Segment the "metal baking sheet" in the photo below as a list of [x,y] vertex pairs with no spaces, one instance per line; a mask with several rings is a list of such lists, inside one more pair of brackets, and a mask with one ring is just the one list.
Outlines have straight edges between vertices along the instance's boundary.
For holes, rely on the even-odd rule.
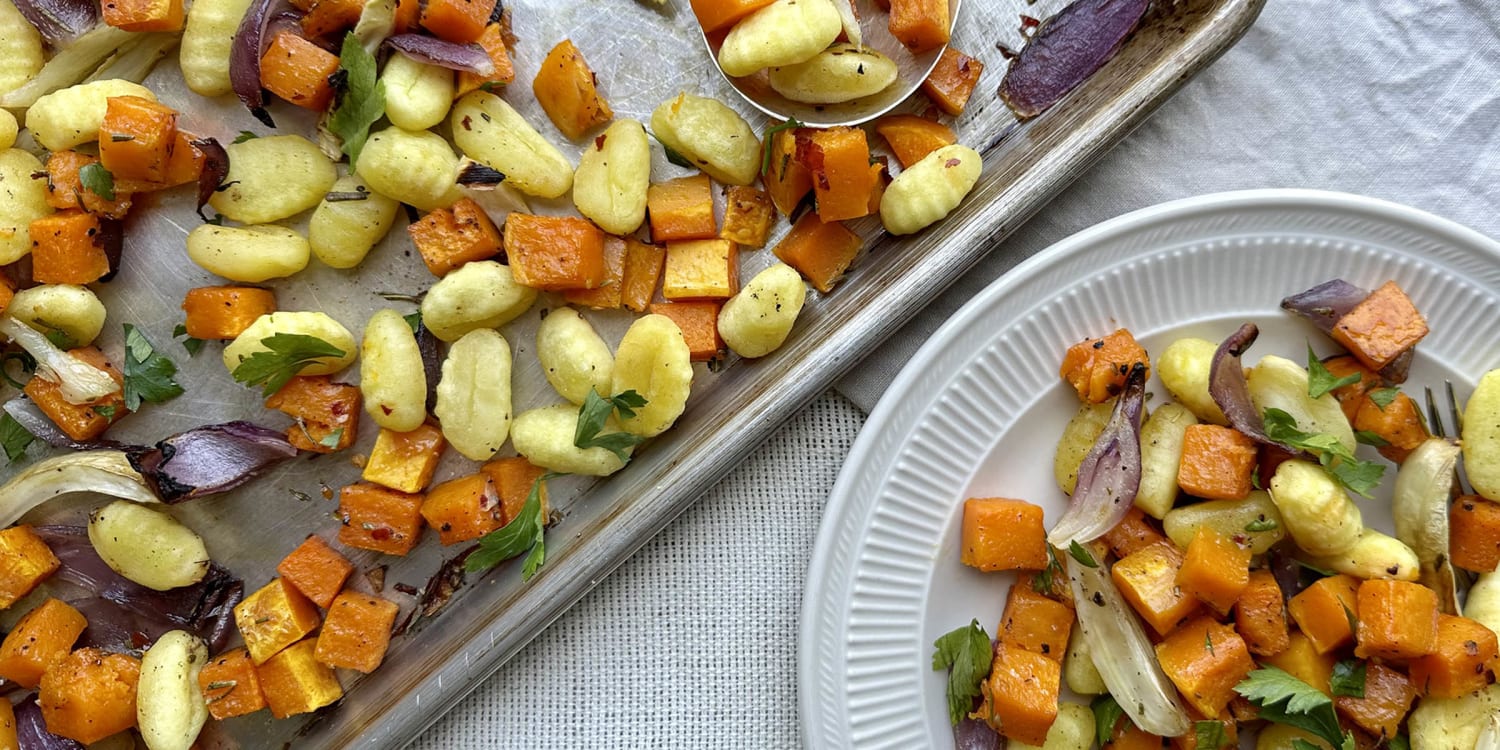
[[[1023,46],[1022,16],[1046,17],[1066,0],[965,0],[952,43],[988,66],[967,112],[954,123],[960,140],[984,154],[985,169],[977,189],[948,220],[912,238],[885,237],[873,218],[852,225],[867,239],[867,249],[847,278],[829,295],[812,294],[792,336],[780,351],[760,361],[730,361],[720,373],[696,365],[694,392],[686,414],[673,430],[648,444],[621,474],[596,483],[573,477],[553,481],[547,564],[533,580],[522,583],[517,563],[468,580],[446,609],[395,640],[384,665],[370,677],[343,671],[346,698],[315,715],[274,722],[265,712],[221,723],[204,739],[219,747],[399,747],[414,738],[682,511],[810,399],[822,391],[1056,194],[1248,29],[1265,0],[1162,0],[1113,61],[1057,106],[1035,120],[1018,124],[994,94],[1006,64],[996,45]],[[715,97],[737,108],[758,131],[769,121],[739,98],[712,66],[686,0],[659,5],[637,0],[513,0],[517,82],[504,96],[571,157],[581,149],[556,132],[537,106],[528,86],[548,48],[565,37],[573,39],[593,68],[616,116],[648,120],[653,108],[682,91]],[[134,323],[178,362],[188,394],[120,421],[112,436],[147,443],[203,423],[243,418],[283,426],[286,418],[262,408],[258,394],[231,381],[213,344],[191,359],[170,338],[185,290],[218,281],[186,259],[183,237],[198,221],[185,188],[153,199],[128,223],[124,268],[101,292],[111,316],[101,346],[117,357],[121,351],[121,323]],[[175,514],[206,537],[211,553],[256,589],[272,577],[276,562],[310,533],[336,536],[332,490],[357,480],[356,453],[369,450],[376,427],[365,419],[355,449],[333,456],[295,460],[237,492],[174,507]],[[358,334],[371,312],[387,306],[407,313],[414,304],[388,301],[381,293],[418,295],[434,280],[412,251],[400,221],[390,237],[355,271],[338,271],[317,265],[274,286],[282,310],[325,310]],[[227,141],[243,130],[270,134],[230,97],[208,102],[186,91],[171,57],[146,82],[162,100],[185,111],[182,127]],[[532,351],[538,309],[503,329],[515,352],[514,392],[517,410],[556,402]],[[441,548],[432,534],[406,559],[359,553],[351,556],[362,570],[386,564],[386,595],[400,582],[419,589],[459,548]],[[99,499],[84,497],[47,505],[26,519],[31,522],[77,522]],[[283,132],[311,134],[311,119],[283,104],[272,109]],[[605,338],[616,343],[632,316],[590,312]],[[742,253],[743,279],[774,260],[767,249]],[[473,464],[449,452],[437,479],[473,472]],[[656,151],[653,178],[683,174]],[[572,208],[565,202],[535,202],[537,212],[560,213]],[[899,109],[918,112],[927,104],[920,94]],[[883,17],[865,16],[867,30],[883,23]],[[562,304],[545,294],[537,308]]]

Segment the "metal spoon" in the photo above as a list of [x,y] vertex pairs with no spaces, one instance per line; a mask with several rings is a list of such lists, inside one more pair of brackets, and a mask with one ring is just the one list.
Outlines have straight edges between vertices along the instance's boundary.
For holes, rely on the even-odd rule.
[[[837,104],[809,104],[788,99],[771,88],[766,70],[740,79],[726,75],[718,63],[719,40],[712,40],[705,34],[703,40],[716,69],[744,100],[767,115],[780,120],[793,118],[810,127],[854,126],[870,121],[890,111],[910,96],[930,74],[947,45],[915,56],[889,33],[886,22],[887,12],[877,7],[873,0],[853,0],[863,34],[865,46],[876,49],[897,63],[898,79],[876,95]],[[961,0],[949,0],[949,15],[955,28],[959,14]],[[837,3],[851,0],[832,0]]]

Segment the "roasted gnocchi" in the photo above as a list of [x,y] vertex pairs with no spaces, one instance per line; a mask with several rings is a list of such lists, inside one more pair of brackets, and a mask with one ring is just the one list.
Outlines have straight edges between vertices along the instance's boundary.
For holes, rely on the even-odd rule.
[[225,146],[230,165],[223,187],[214,193],[208,203],[219,213],[232,220],[248,224],[263,224],[287,218],[317,206],[337,180],[336,168],[314,143],[300,136],[288,135],[255,138]]
[[422,210],[432,210],[449,206],[458,200],[460,195],[457,185],[458,158],[444,138],[429,131],[412,132],[393,126],[371,134],[364,147],[355,168],[357,174],[376,192]]
[[898,68],[894,61],[877,50],[845,42],[833,45],[804,62],[772,68],[769,74],[769,83],[774,90],[790,100],[813,104],[837,104],[875,95],[890,86],[898,78]]
[[202,639],[185,631],[173,630],[162,635],[142,654],[139,680],[136,692],[137,727],[149,750],[190,750],[210,715],[199,681],[199,675],[209,659],[208,648]]
[[[575,445],[574,438],[578,422],[578,407],[571,404],[558,404],[524,411],[516,416],[511,427],[511,441],[517,452],[536,465],[555,472],[593,476],[607,476],[620,470],[626,464],[611,451],[601,447],[580,448]],[[618,426],[610,422],[602,434],[619,431]],[[624,448],[628,456],[633,448]]]
[[959,205],[977,183],[982,169],[982,160],[979,154],[967,146],[953,144],[935,150],[896,176],[887,188],[880,202],[880,216],[886,231],[896,235],[915,233],[944,218]]
[[806,286],[800,274],[788,265],[777,263],[758,273],[734,296],[724,303],[718,317],[718,330],[726,345],[740,356],[750,358],[765,356],[781,346],[789,334],[805,302]]
[[398,202],[373,190],[357,175],[348,175],[338,179],[314,210],[308,225],[308,241],[312,255],[324,264],[334,268],[347,269],[359,265],[375,245],[388,233],[394,222],[399,206]]
[[21,149],[10,148],[0,151],[0,264],[12,263],[29,254],[32,246],[29,229],[30,222],[54,212],[47,202],[46,179],[33,176],[43,172],[43,165],[35,156]]
[[232,372],[247,358],[256,352],[269,351],[262,341],[278,334],[290,334],[308,336],[322,340],[342,352],[341,356],[320,357],[311,360],[297,371],[301,375],[323,375],[335,373],[352,364],[357,354],[356,342],[352,333],[344,326],[325,313],[316,311],[280,311],[260,316],[236,338],[224,347],[222,358],[226,369]]
[[1476,492],[1490,500],[1500,500],[1500,370],[1491,370],[1483,375],[1466,404],[1462,423],[1461,440],[1465,470]]
[[1219,425],[1228,425],[1221,409],[1208,392],[1212,360],[1218,344],[1200,338],[1186,337],[1174,340],[1157,358],[1156,373],[1174,400],[1189,409],[1202,422]]
[[571,307],[560,307],[550,311],[538,328],[536,336],[536,352],[546,379],[561,396],[574,404],[583,404],[590,391],[602,395],[610,395],[615,360],[606,343],[582,315]]
[[579,212],[608,233],[623,235],[633,233],[644,222],[650,178],[651,158],[649,144],[643,126],[635,120],[623,119],[614,122],[582,152],[573,182],[573,201]]
[[1168,514],[1177,499],[1178,491],[1177,477],[1181,461],[1182,449],[1187,428],[1198,422],[1190,410],[1178,404],[1168,403],[1157,408],[1145,421],[1141,428],[1140,435],[1142,473],[1134,504],[1148,515],[1159,519]]
[[452,70],[419,62],[401,54],[394,54],[387,61],[381,73],[385,94],[385,113],[393,125],[409,131],[423,131],[445,120],[453,101],[455,88],[455,75]]
[[1317,464],[1294,458],[1280,464],[1270,482],[1270,494],[1292,539],[1301,548],[1312,555],[1335,555],[1350,549],[1359,539],[1364,529],[1361,511],[1343,489]]
[[426,417],[427,382],[424,374],[422,354],[411,326],[397,311],[386,309],[375,312],[366,325],[360,349],[361,369],[359,383],[366,411],[379,426],[397,432],[409,432],[421,426]]
[[211,560],[205,544],[198,534],[162,510],[125,500],[118,500],[91,512],[87,528],[89,540],[101,559],[113,570],[131,581],[154,590],[163,591],[197,583],[207,574]]
[[100,126],[104,118],[109,97],[134,96],[156,101],[155,94],[140,84],[125,80],[108,79],[73,85],[42,96],[27,110],[25,124],[38,144],[51,151],[59,151],[97,140]]
[[19,125],[13,114],[8,110],[0,109],[0,151],[14,147],[18,133]]
[[464,154],[504,174],[507,182],[524,193],[545,198],[558,198],[573,186],[574,168],[565,156],[533,127],[503,99],[486,91],[479,90],[468,93],[454,103],[450,117],[454,141]]
[[759,138],[736,112],[719,101],[683,93],[654,109],[651,119],[651,131],[664,145],[678,153],[715,180],[729,185],[749,185],[756,179],[761,163],[761,146]]
[[0,0],[0,92],[15,91],[34,77],[44,65],[44,49],[41,37],[10,0]]
[[248,226],[222,226],[204,223],[189,232],[186,243],[188,257],[202,268],[227,279],[246,282],[258,282],[289,276],[306,268],[312,255],[308,240],[290,228],[272,224]]
[[190,90],[205,97],[220,96],[232,92],[230,76],[230,52],[234,36],[244,15],[251,4],[251,0],[196,0],[188,6],[184,30],[180,44],[178,58],[183,78]]
[[799,63],[809,60],[835,41],[843,30],[843,20],[833,3],[838,0],[777,0],[735,24],[721,44],[718,56],[720,66],[726,74],[735,77],[749,76],[762,69]]
[[16,291],[10,305],[5,309],[6,314],[44,333],[55,331],[62,334],[69,346],[86,346],[94,342],[103,330],[107,314],[106,306],[90,288],[77,285],[46,284]]
[[483,328],[496,328],[516,318],[530,308],[537,296],[537,291],[517,283],[509,267],[493,261],[475,261],[450,272],[431,287],[420,305],[424,324],[438,339],[451,342],[471,331]]
[[684,411],[690,391],[693,376],[689,348],[678,325],[664,315],[650,314],[637,319],[628,329],[617,348],[612,381],[613,395],[633,390],[646,399],[646,405],[635,410],[635,416],[621,419],[620,425],[625,431],[645,437],[659,435],[670,427]]
[[443,364],[434,413],[440,423],[444,437],[453,448],[465,457],[478,461],[490,460],[499,450],[509,434],[512,419],[511,352],[508,342],[496,331],[485,328],[470,331],[453,343]]

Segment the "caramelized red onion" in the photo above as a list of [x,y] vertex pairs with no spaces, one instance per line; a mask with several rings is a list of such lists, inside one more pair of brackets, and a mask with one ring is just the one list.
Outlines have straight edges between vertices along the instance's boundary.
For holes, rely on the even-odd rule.
[[54,735],[48,731],[35,695],[28,697],[14,707],[17,737],[19,750],[85,750],[85,746],[73,740]]
[[130,463],[146,480],[163,502],[177,503],[227,491],[243,484],[275,465],[296,455],[297,451],[282,433],[243,420],[223,424],[203,426],[172,436],[147,449],[139,449],[130,453]]
[[425,326],[419,323],[416,332],[416,339],[422,359],[424,374],[427,385],[427,393],[426,406],[430,413],[435,409],[437,392],[437,386],[441,378],[442,356],[438,340]]
[[15,0],[16,8],[49,44],[55,48],[64,47],[99,24],[100,8],[97,0]]
[[[1306,319],[1325,334],[1331,334],[1339,319],[1352,310],[1371,293],[1342,279],[1334,279],[1315,286],[1301,293],[1284,298],[1280,303],[1283,309]],[[1414,349],[1409,349],[1399,355],[1378,373],[1388,383],[1399,384],[1406,380],[1414,353]]]
[[[958,724],[953,727],[954,743],[957,750],[1001,750],[1004,744],[999,734],[984,721],[965,716]],[[971,711],[976,710],[982,705],[982,699],[975,697]]]
[[192,141],[192,145],[204,154],[205,160],[198,179],[195,209],[200,218],[204,218],[203,209],[226,178],[229,170],[229,159],[223,146],[215,138],[210,137]]
[[391,36],[385,40],[384,45],[413,60],[426,64],[488,76],[494,73],[494,63],[482,47],[476,44],[459,44],[428,36],[407,33]]
[[278,29],[295,23],[299,15],[287,0],[253,0],[242,19],[231,44],[230,63],[231,84],[235,94],[257,119],[269,127],[276,127],[265,107],[265,97],[261,81],[261,56]]
[[1150,0],[1076,0],[1055,15],[1044,21],[1031,39],[1011,63],[1000,85],[999,95],[1020,119],[1029,119],[1048,109],[1105,64],[1116,54],[1147,10]]
[[1240,358],[1258,337],[1258,327],[1252,323],[1245,323],[1221,343],[1213,356],[1210,373],[1209,390],[1210,395],[1223,412],[1231,427],[1258,442],[1291,450],[1269,438],[1265,431],[1263,418],[1251,399],[1248,384]]
[[1144,402],[1145,365],[1138,363],[1131,370],[1108,423],[1080,465],[1076,487],[1066,512],[1048,535],[1048,541],[1052,546],[1067,549],[1072,542],[1085,543],[1094,540],[1118,524],[1132,505],[1141,479],[1141,451],[1139,434]]

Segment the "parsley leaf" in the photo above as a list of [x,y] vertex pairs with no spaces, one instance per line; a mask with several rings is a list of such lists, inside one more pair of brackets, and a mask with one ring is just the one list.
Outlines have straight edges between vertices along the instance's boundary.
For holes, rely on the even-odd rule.
[[1400,395],[1400,389],[1393,387],[1387,387],[1369,390],[1366,394],[1382,411]]
[[1261,516],[1251,521],[1243,527],[1246,532],[1253,533],[1269,531],[1277,529],[1279,525],[1276,520]]
[[1113,736],[1114,730],[1120,718],[1124,716],[1124,710],[1112,695],[1106,693],[1096,697],[1089,705],[1095,717],[1095,729],[1097,745],[1102,748],[1108,744]]
[[1334,696],[1345,696],[1362,699],[1365,695],[1366,679],[1366,664],[1362,661],[1353,659],[1338,661],[1334,666],[1330,681],[1331,691]]
[[345,356],[346,352],[313,335],[278,333],[259,341],[266,349],[257,351],[242,359],[232,372],[232,377],[243,384],[263,386],[263,395],[268,397],[275,393],[305,367],[320,358],[336,358]]
[[111,201],[115,200],[115,196],[113,175],[99,162],[92,162],[79,169],[78,176],[83,187],[97,195],[104,200]]
[[623,462],[629,462],[630,456],[626,451],[642,442],[644,438],[630,433],[617,431],[600,435],[613,412],[618,411],[621,416],[627,418],[635,416],[635,409],[646,406],[647,400],[632,389],[608,398],[600,397],[597,392],[590,390],[580,410],[574,438],[574,445],[579,448],[600,447],[612,452]]
[[950,723],[957,725],[969,712],[974,698],[980,695],[980,685],[989,672],[994,657],[989,635],[974,619],[969,625],[960,627],[941,636],[934,643],[935,650],[932,663],[934,670],[949,670],[947,693]]
[[181,343],[183,347],[188,353],[190,357],[195,356],[202,348],[205,343],[204,340],[188,336],[185,324],[178,324],[174,329],[172,334],[174,339],[182,339]]
[[1070,541],[1068,552],[1070,556],[1081,565],[1090,568],[1096,568],[1100,565],[1095,559],[1088,549],[1079,544],[1076,540]]
[[377,79],[375,58],[363,46],[351,31],[343,40],[340,55],[340,71],[345,73],[346,88],[328,120],[328,128],[341,139],[343,152],[349,156],[351,169],[355,166],[359,155],[368,137],[370,127],[384,115],[385,101],[383,82]]
[[697,166],[684,156],[669,146],[657,136],[653,132],[647,131],[651,136],[655,140],[662,146],[666,157],[669,162],[674,165],[686,168],[697,168]]
[[1308,349],[1309,397],[1316,399],[1338,388],[1359,383],[1362,378],[1360,372],[1354,372],[1342,377],[1335,377],[1323,364],[1317,357],[1309,344]]
[[791,129],[803,127],[803,124],[794,118],[789,118],[787,122],[768,128],[763,136],[761,175],[765,175],[769,172],[773,137],[779,133]]
[[420,334],[420,330],[422,325],[422,316],[420,312],[414,312],[402,317],[412,330],[413,334]]
[[1359,430],[1354,432],[1355,439],[1358,443],[1378,448],[1390,445],[1389,441],[1385,439],[1378,434],[1367,430]]
[[337,448],[344,434],[344,428],[341,427],[336,429],[317,442],[321,446],[333,449]]
[[546,482],[564,474],[549,472],[536,479],[518,515],[503,527],[480,538],[479,545],[465,560],[465,569],[469,572],[483,572],[506,560],[530,551],[523,565],[523,579],[529,580],[545,561],[544,529],[545,521],[541,508],[541,498]]
[[8,461],[13,462],[24,455],[27,448],[36,438],[8,413],[0,415],[0,445],[3,449]]
[[1041,594],[1050,594],[1056,585],[1057,576],[1064,575],[1063,568],[1057,559],[1053,547],[1049,544],[1045,545],[1048,561],[1046,567],[1032,578],[1031,585],[1034,591]]
[[1360,460],[1347,448],[1332,435],[1306,432],[1297,429],[1295,418],[1285,411],[1267,407],[1264,411],[1264,423],[1267,436],[1273,440],[1298,450],[1306,451],[1315,455],[1326,472],[1347,489],[1367,498],[1371,497],[1370,491],[1378,486],[1385,468],[1378,463]]
[[1196,747],[1202,750],[1217,750],[1228,744],[1223,721],[1214,720],[1194,721],[1194,730],[1196,742]]
[[95,405],[91,407],[92,411],[106,419],[113,419],[117,413],[116,408],[113,404],[103,404],[101,405]]
[[233,144],[239,144],[251,140],[259,138],[257,134],[247,130],[242,130],[232,141]]
[[[1259,718],[1305,730],[1323,739],[1336,748],[1346,743],[1346,736],[1339,726],[1334,710],[1332,699],[1317,689],[1286,672],[1275,667],[1265,666],[1251,672],[1244,681],[1235,686],[1235,691],[1253,703],[1260,709]],[[1352,736],[1347,739],[1352,746]]]
[[1406,735],[1398,734],[1387,741],[1388,750],[1410,750],[1410,741]]
[[124,361],[124,381],[123,392],[126,409],[133,412],[139,410],[142,402],[161,403],[182,394],[184,390],[173,378],[178,369],[173,361],[158,353],[136,326],[126,323],[124,327],[126,355]]

